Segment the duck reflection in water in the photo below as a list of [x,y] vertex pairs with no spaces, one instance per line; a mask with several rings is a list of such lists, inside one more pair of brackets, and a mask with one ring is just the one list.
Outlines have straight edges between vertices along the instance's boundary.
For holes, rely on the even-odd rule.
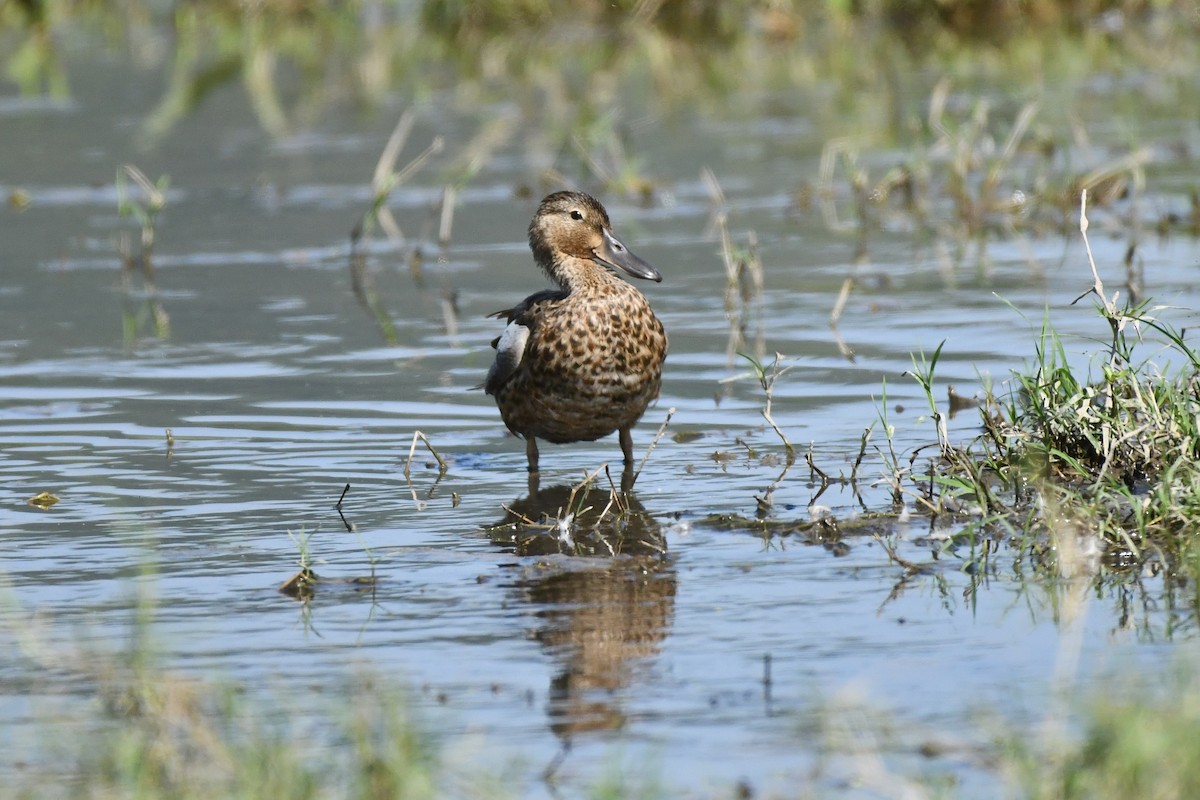
[[[595,488],[584,498],[571,486],[555,486],[512,503],[507,516],[490,530],[492,540],[515,555],[541,557],[524,563],[512,587],[522,601],[533,605],[537,625],[533,635],[558,666],[549,688],[548,714],[551,728],[564,744],[564,754],[576,735],[622,727],[626,716],[621,704],[621,692],[636,680],[640,666],[657,654],[672,621],[677,581],[661,527],[632,494],[622,494],[623,506],[608,505],[617,493]],[[578,509],[572,518],[565,517],[570,508]]]

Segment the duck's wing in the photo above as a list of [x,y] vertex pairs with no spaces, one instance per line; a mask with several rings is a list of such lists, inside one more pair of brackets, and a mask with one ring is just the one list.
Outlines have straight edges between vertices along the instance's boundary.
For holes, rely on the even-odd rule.
[[512,323],[523,317],[528,315],[533,307],[544,302],[553,302],[562,300],[567,297],[567,291],[555,289],[547,289],[528,296],[517,305],[509,309],[497,311],[487,315],[488,317],[506,319],[507,322]]
[[482,386],[487,394],[495,395],[517,370],[524,356],[531,334],[536,328],[542,307],[546,304],[560,301],[568,295],[564,290],[544,290],[526,298],[513,308],[495,312],[488,316],[506,319],[508,323],[503,333],[491,343],[497,355]]

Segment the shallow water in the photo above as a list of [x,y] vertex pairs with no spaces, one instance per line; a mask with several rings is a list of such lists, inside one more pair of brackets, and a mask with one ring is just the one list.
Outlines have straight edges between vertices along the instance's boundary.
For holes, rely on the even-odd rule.
[[[676,413],[638,480],[635,497],[651,520],[642,536],[667,552],[587,557],[535,552],[498,525],[527,495],[522,442],[506,435],[491,401],[478,390],[499,324],[485,315],[543,286],[523,239],[536,198],[516,192],[536,175],[518,136],[504,144],[459,194],[451,245],[432,246],[445,167],[486,116],[436,96],[420,108],[408,155],[443,133],[446,155],[393,194],[391,211],[425,256],[419,280],[407,268],[408,249],[372,241],[368,262],[394,336],[354,299],[347,236],[368,203],[372,167],[399,112],[331,117],[306,136],[279,142],[261,132],[237,86],[222,87],[159,145],[141,150],[132,135],[155,97],[157,78],[109,55],[75,64],[72,102],[0,102],[1,190],[28,192],[28,207],[0,209],[0,560],[14,600],[52,620],[48,635],[103,649],[127,635],[138,575],[157,599],[156,631],[173,667],[273,687],[332,687],[349,663],[396,677],[453,748],[482,737],[485,763],[521,758],[527,796],[549,794],[537,775],[570,742],[557,774],[567,787],[583,785],[615,763],[663,775],[669,786],[705,793],[744,779],[754,786],[789,787],[818,776],[827,792],[870,794],[848,766],[819,760],[826,742],[814,722],[825,702],[850,691],[895,714],[905,732],[881,748],[898,768],[923,770],[922,744],[976,738],[981,708],[1021,725],[1039,723],[1065,654],[1080,657],[1082,681],[1123,664],[1161,659],[1196,629],[1191,611],[1172,608],[1158,578],[1145,576],[1146,598],[1107,583],[1085,600],[1078,648],[1058,622],[1072,584],[1042,587],[1000,569],[978,588],[956,567],[907,579],[868,533],[822,545],[805,535],[765,537],[710,521],[711,515],[755,516],[756,500],[779,475],[783,447],[762,421],[763,392],[728,348],[724,270],[701,166],[712,168],[727,195],[730,231],[741,245],[754,230],[766,276],[761,306],[749,315],[749,348],[786,356],[772,411],[788,438],[831,474],[848,474],[864,428],[876,423],[864,476],[880,476],[882,386],[898,452],[934,441],[923,394],[903,372],[945,340],[936,380],[967,395],[1029,361],[1045,307],[1080,362],[1103,346],[1104,324],[1078,297],[1092,282],[1077,236],[994,240],[961,258],[896,226],[871,234],[865,259],[855,258],[856,235],[831,232],[816,211],[796,211],[792,192],[815,175],[823,141],[817,132],[770,118],[666,117],[635,138],[661,189],[650,208],[603,196],[625,242],[664,273],[662,285],[643,286],[672,338],[661,398],[634,435],[642,452],[671,407]],[[128,162],[172,180],[167,209],[157,225],[157,296],[169,319],[169,336],[156,337],[139,281],[123,289],[114,237],[131,225],[117,215],[114,174]],[[1148,296],[1185,310],[1196,306],[1197,240],[1145,237],[1140,248]],[[615,440],[542,449],[542,507],[555,512],[565,487],[620,454]],[[374,589],[334,582],[303,606],[275,590],[297,567],[293,534],[308,535],[318,574],[337,580],[376,575]],[[774,518],[807,520],[817,487],[801,462],[775,491]],[[878,522],[911,560],[929,560],[928,520]],[[953,773],[966,794],[996,791],[977,760],[955,751],[931,765]],[[1091,243],[1112,287],[1120,288],[1126,242],[1096,229]],[[417,429],[450,461],[442,478],[418,444],[410,488],[402,473]],[[843,357],[828,319],[845,277],[857,279],[837,329],[854,357]],[[818,500],[846,521],[862,510],[853,493],[832,489]],[[1155,204],[1185,207],[1180,186],[1150,183]],[[862,481],[864,505],[887,509],[887,485]],[[967,412],[951,421],[954,438],[973,436],[978,418]],[[62,498],[48,511],[25,503],[40,490]],[[0,668],[14,682],[23,665],[5,661]],[[12,719],[26,714],[14,691]]]

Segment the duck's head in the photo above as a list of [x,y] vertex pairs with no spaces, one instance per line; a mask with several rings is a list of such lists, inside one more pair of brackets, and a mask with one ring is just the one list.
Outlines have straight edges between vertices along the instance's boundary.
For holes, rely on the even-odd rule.
[[584,193],[563,191],[548,195],[542,202],[530,225],[529,232],[530,246],[537,262],[557,284],[566,288],[583,276],[576,274],[589,262],[624,273],[632,277],[660,282],[663,278],[655,268],[629,250],[616,236],[606,211],[599,201]]

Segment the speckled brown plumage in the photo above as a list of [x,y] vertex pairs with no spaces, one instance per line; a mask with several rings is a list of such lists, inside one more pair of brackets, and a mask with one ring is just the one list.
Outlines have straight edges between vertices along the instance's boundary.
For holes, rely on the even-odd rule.
[[659,393],[667,343],[665,332],[642,293],[613,273],[615,267],[634,277],[660,281],[658,271],[631,253],[616,237],[604,207],[590,195],[561,191],[544,198],[529,228],[530,245],[538,264],[558,288],[533,294],[512,309],[495,314],[509,321],[504,334],[492,343],[498,352],[485,384],[485,391],[494,396],[507,428],[526,439],[529,472],[538,471],[537,438],[557,443],[594,440],[618,431],[626,466],[633,464],[631,429]]

